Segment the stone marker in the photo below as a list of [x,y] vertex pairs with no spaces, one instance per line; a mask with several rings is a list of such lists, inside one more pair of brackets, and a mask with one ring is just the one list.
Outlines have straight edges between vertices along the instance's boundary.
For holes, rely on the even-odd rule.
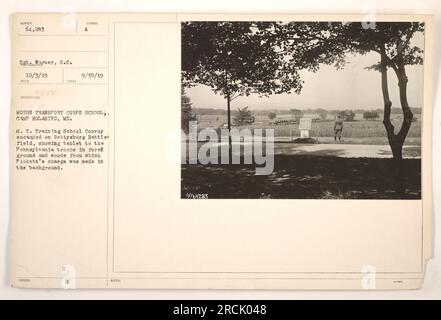
[[312,123],[312,118],[306,117],[304,117],[300,119],[299,126],[300,134],[300,138],[308,138],[310,137],[309,133],[311,129]]

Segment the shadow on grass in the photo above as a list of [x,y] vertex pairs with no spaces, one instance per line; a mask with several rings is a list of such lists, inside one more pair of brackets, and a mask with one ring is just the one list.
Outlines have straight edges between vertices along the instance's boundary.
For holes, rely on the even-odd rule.
[[329,156],[329,150],[323,150],[328,156],[312,155],[275,155],[274,171],[269,175],[255,176],[255,165],[181,165],[181,198],[187,198],[188,194],[207,194],[209,198],[277,199],[421,199],[421,159],[405,159],[404,162],[406,175],[405,179],[406,187],[406,193],[404,197],[397,197],[394,191],[393,168],[393,159],[369,158],[345,158]]

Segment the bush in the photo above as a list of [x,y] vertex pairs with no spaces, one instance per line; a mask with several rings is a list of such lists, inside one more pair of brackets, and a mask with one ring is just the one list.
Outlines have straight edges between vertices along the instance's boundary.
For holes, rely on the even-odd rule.
[[345,110],[347,111],[343,111],[339,112],[339,114],[342,120],[347,121],[354,121],[355,115],[355,113],[351,110]]
[[277,117],[276,113],[272,112],[268,113],[268,118],[271,120],[275,119]]
[[363,114],[363,118],[367,120],[377,120],[379,117],[379,115],[377,111],[365,111]]
[[252,114],[250,110],[248,110],[248,107],[246,107],[241,109],[239,108],[236,116],[234,119],[234,123],[236,126],[249,125],[254,123],[255,122],[255,118]]

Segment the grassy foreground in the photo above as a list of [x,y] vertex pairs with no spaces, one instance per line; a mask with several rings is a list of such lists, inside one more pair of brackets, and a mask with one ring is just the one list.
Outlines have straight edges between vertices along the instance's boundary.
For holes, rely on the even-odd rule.
[[[181,166],[181,198],[191,198],[195,195],[202,194],[207,198],[280,199],[397,199],[394,189],[394,181],[392,175],[393,163],[391,159],[356,158],[345,158],[325,156],[276,155],[275,160],[275,166],[272,174],[265,176],[255,176],[255,165],[192,165],[186,164]],[[400,199],[421,199],[421,159],[405,159],[406,187],[406,196]]]

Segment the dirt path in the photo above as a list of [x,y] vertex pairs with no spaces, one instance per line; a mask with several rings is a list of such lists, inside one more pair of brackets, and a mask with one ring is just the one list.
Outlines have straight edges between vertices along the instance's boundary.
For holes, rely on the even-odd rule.
[[[307,155],[330,156],[335,156],[347,158],[391,158],[392,154],[389,145],[372,145],[350,144],[317,144],[305,145],[295,144],[297,145],[285,144],[286,145],[276,143],[275,148],[275,154],[290,154]],[[420,146],[404,146],[403,153],[404,158],[421,158],[421,150]]]

